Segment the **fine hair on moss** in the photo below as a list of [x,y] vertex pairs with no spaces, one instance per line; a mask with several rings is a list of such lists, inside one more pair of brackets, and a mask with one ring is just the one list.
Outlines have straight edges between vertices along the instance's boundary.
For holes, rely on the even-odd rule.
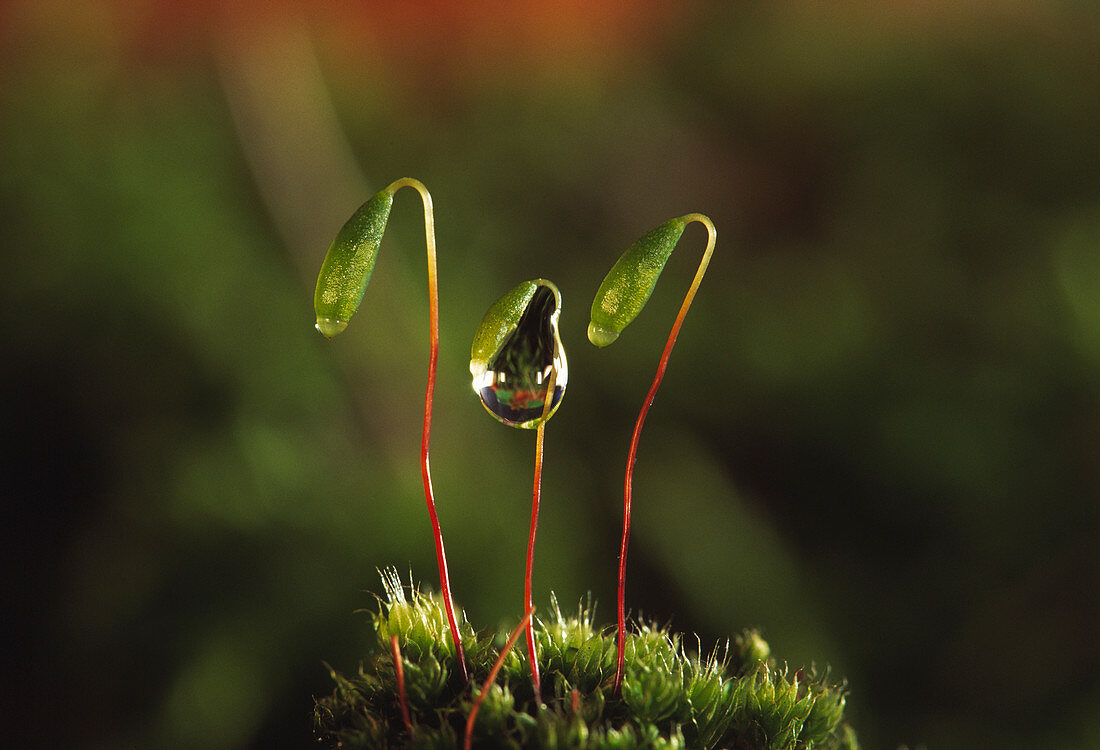
[[[534,617],[539,665],[543,676],[542,703],[536,701],[526,652],[517,648],[506,653],[498,675],[484,695],[472,729],[472,746],[491,748],[728,748],[736,750],[854,750],[859,747],[854,732],[843,720],[847,686],[831,682],[828,670],[792,669],[775,659],[759,631],[748,629],[704,655],[696,639],[687,639],[663,626],[637,622],[626,641],[626,664],[620,694],[613,690],[617,650],[615,629],[596,626],[591,602],[582,602],[574,613],[564,614],[552,596],[547,618]],[[462,746],[466,723],[482,684],[500,653],[507,631],[477,634],[463,616],[460,623],[471,680],[460,679],[443,602],[412,584],[403,585],[393,569],[382,573],[385,594],[371,620],[376,642],[372,652],[353,675],[330,669],[336,689],[316,702],[314,717],[318,739],[329,748],[456,748]],[[403,673],[404,695],[399,691],[391,640],[396,635]],[[402,718],[402,699],[409,709],[410,724]]]

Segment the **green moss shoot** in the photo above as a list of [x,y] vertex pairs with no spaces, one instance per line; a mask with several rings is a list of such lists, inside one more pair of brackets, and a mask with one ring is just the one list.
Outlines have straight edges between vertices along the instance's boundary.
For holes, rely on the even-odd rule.
[[[657,625],[637,624],[627,638],[625,676],[619,697],[612,690],[616,656],[615,630],[594,625],[591,606],[581,605],[575,614],[564,615],[553,599],[547,618],[536,618],[539,665],[543,676],[542,706],[536,705],[526,655],[521,648],[509,651],[497,678],[485,696],[474,725],[474,748],[728,748],[735,750],[857,750],[856,734],[843,720],[846,686],[830,683],[828,671],[792,670],[774,659],[766,642],[756,630],[746,630],[706,656],[687,649],[683,637]],[[386,594],[372,620],[376,648],[354,675],[330,670],[336,687],[331,695],[316,700],[314,728],[322,745],[334,748],[461,748],[466,721],[480,688],[508,635],[507,631],[477,636],[468,622],[461,622],[471,680],[460,680],[442,601],[413,587],[404,587],[393,571],[382,573]],[[411,735],[402,718],[390,638],[398,635],[412,726]]]

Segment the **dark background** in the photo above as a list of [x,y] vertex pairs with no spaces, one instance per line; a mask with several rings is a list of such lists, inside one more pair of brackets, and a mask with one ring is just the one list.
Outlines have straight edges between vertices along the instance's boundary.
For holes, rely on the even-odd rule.
[[630,428],[705,236],[690,226],[648,308],[614,347],[598,352],[586,342],[587,307],[607,267],[638,236],[671,217],[698,210],[716,221],[720,241],[641,442],[628,594],[633,610],[700,636],[705,649],[748,624],[761,627],[781,660],[828,665],[851,682],[850,717],[867,748],[1100,748],[1100,553],[1100,17],[1094,2],[586,2],[260,3],[23,0],[0,4],[0,399],[5,440],[0,476],[4,515],[6,729],[22,747],[309,748],[311,698],[331,689],[322,660],[352,670],[365,650],[378,567],[392,565],[432,587],[438,581],[416,465],[427,345],[422,216],[414,193],[399,193],[372,286],[350,330],[331,343],[311,329],[314,275],[337,228],[373,191],[406,174],[424,180],[436,198],[443,336],[433,442],[434,479],[456,597],[479,628],[515,623],[520,613],[534,433],[503,429],[483,412],[468,384],[468,347],[481,314],[497,295],[525,278],[550,277],[564,292],[562,331],[572,367],[568,395],[549,428],[535,588],[544,611],[552,589],[567,609],[591,590],[603,621],[612,620],[622,467]]

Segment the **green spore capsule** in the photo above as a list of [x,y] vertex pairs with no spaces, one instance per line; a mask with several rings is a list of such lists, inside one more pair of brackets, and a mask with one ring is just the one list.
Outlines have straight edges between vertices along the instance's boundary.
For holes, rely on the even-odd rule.
[[470,367],[473,388],[489,413],[506,425],[526,429],[536,428],[555,413],[563,396],[568,380],[567,363],[558,328],[561,300],[560,290],[551,282],[539,279],[521,283],[494,302],[481,321],[473,342]]
[[626,326],[635,319],[648,300],[666,263],[682,234],[688,222],[682,217],[665,222],[635,242],[618,260],[601,283],[593,301],[588,335],[591,342],[598,347],[604,347],[614,342]]
[[361,303],[366,287],[370,280],[393,202],[394,192],[392,185],[371,198],[358,209],[340,230],[327,253],[318,277],[315,295],[316,328],[327,338],[332,338],[344,330]]

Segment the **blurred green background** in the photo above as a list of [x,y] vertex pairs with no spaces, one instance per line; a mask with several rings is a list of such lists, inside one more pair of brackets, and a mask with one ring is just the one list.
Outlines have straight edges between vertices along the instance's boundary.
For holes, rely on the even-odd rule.
[[337,228],[373,191],[406,174],[424,180],[436,199],[443,335],[433,441],[434,480],[456,597],[479,628],[514,623],[520,613],[534,433],[506,430],[484,414],[467,382],[468,343],[488,303],[521,280],[543,276],[560,285],[571,376],[566,401],[549,427],[535,587],[544,610],[552,589],[565,607],[592,591],[602,620],[612,620],[623,458],[634,417],[705,237],[691,226],[647,310],[612,349],[597,351],[585,339],[589,301],[610,263],[638,236],[670,217],[701,210],[719,226],[719,245],[642,438],[627,596],[633,611],[701,636],[705,649],[746,625],[758,625],[791,666],[816,661],[851,681],[850,717],[867,748],[1100,748],[1100,64],[1100,19],[1095,2],[718,2],[270,3],[18,0],[0,5],[0,400],[3,404],[4,611],[9,623],[5,725],[20,747],[300,748],[310,746],[311,697],[331,690],[322,660],[352,670],[364,652],[377,567],[393,565],[433,587],[438,580],[417,465],[427,340],[422,218],[415,194],[399,194],[371,289],[348,333],[328,343],[311,328],[314,275]]

